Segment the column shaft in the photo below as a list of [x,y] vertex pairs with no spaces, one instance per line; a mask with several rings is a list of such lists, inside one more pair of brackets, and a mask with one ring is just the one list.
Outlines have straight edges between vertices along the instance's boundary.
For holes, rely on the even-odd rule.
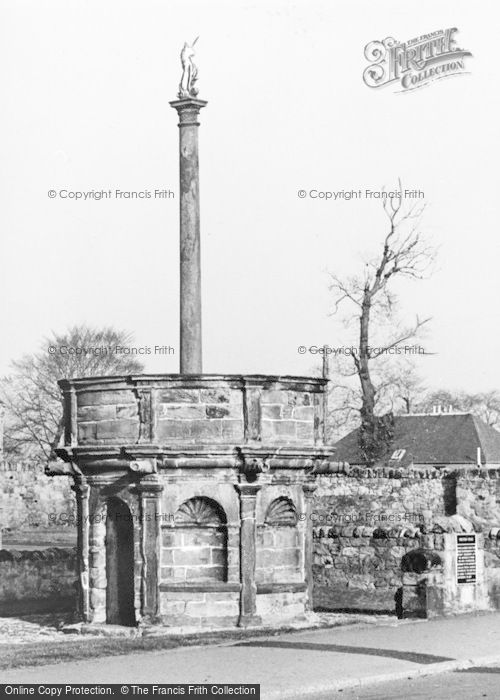
[[144,622],[156,622],[159,612],[159,581],[160,545],[161,493],[164,487],[156,482],[150,482],[146,481],[136,486],[140,494],[141,512],[141,557],[142,561],[141,584],[141,617]]
[[239,626],[245,627],[260,624],[260,619],[256,614],[256,584],[255,579],[256,557],[256,517],[255,513],[257,492],[262,487],[252,484],[241,484],[236,487],[240,494],[240,517],[241,521],[240,538],[240,569],[241,589]]
[[200,249],[200,214],[199,193],[198,118],[199,110],[206,105],[205,101],[192,98],[186,98],[169,103],[177,110],[179,117],[180,218],[180,374],[202,374],[201,280]]
[[314,492],[316,488],[316,484],[304,484],[303,487],[306,517],[305,526],[304,557],[304,579],[307,586],[306,593],[306,602],[305,606],[306,610],[313,610],[313,547],[312,516],[312,507]]
[[77,557],[78,589],[77,612],[80,618],[87,623],[90,619],[89,596],[89,487],[85,480],[82,478],[75,482],[72,488],[76,495],[77,517]]

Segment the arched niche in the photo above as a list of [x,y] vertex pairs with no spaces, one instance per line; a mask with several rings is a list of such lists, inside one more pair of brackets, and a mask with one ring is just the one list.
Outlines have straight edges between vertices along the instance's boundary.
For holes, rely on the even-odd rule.
[[211,498],[200,496],[196,496],[183,502],[176,511],[174,519],[174,526],[169,532],[169,547],[163,549],[162,555],[167,575],[163,579],[189,583],[210,582],[216,581],[223,582],[227,581],[227,517],[221,505]]

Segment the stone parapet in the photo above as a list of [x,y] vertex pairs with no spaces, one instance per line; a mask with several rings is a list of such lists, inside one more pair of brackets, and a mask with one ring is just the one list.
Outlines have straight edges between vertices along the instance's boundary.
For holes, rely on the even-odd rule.
[[321,400],[326,380],[315,378],[252,375],[144,375],[138,376],[61,380],[60,385],[64,395],[65,411],[64,447],[84,452],[87,448],[136,447],[166,448],[175,452],[175,447],[195,447],[196,454],[203,446],[226,445],[256,446],[263,445],[313,447],[323,442],[323,405]]

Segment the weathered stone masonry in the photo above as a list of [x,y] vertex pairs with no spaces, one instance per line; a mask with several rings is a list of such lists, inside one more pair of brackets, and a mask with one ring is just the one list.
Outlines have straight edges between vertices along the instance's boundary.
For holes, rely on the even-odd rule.
[[[57,451],[65,463],[52,466],[53,472],[72,475],[77,496],[79,527],[79,607],[83,619],[89,622],[159,622],[172,626],[253,624],[281,621],[302,615],[312,607],[312,519],[305,516],[310,510],[316,469],[330,458],[333,449],[323,443],[323,379],[261,376],[159,375],[151,376],[96,378],[60,382],[65,396],[65,445]],[[122,562],[129,560],[128,574]]]
[[34,546],[39,544],[75,547],[76,541],[76,525],[74,495],[67,480],[55,480],[46,476],[44,472],[45,465],[38,462],[18,462],[0,461],[0,523],[3,546],[16,548],[19,544]]
[[50,548],[36,551],[21,551],[0,549],[0,614],[10,615],[20,610],[24,611],[48,609],[53,610],[67,609],[71,610],[74,603],[76,576],[75,575],[75,553],[73,549]]
[[453,531],[457,524],[454,520],[458,516],[480,535],[480,543],[484,550],[484,573],[489,607],[498,609],[500,600],[500,480],[499,470],[479,469],[446,470],[433,468],[417,469],[378,468],[374,469],[351,468],[347,465],[335,465],[332,472],[319,477],[313,505],[314,561],[314,600],[317,607],[353,609],[393,610],[404,579],[402,564],[405,555],[420,549],[436,552],[446,559],[445,534]]

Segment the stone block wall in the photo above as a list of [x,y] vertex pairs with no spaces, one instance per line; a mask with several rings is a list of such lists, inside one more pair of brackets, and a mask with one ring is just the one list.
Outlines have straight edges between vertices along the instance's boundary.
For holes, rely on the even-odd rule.
[[250,441],[297,446],[321,443],[323,418],[322,389],[321,380],[297,378],[293,382],[290,378],[232,375],[228,376],[190,375],[183,377],[175,375],[145,377],[122,377],[85,380],[61,381],[61,387],[65,394],[66,417],[65,444],[93,445],[136,444],[150,441],[157,444],[239,444]]
[[280,526],[261,524],[257,529],[256,583],[283,582],[293,582],[301,580],[302,572],[301,568],[302,560],[301,534],[295,525],[286,525]]
[[76,588],[76,573],[75,568],[76,554],[74,549],[68,549],[53,548],[39,551],[32,551],[0,550],[0,612],[5,615],[12,611],[19,612],[28,612],[44,607],[51,610],[66,609],[74,609]]
[[82,444],[95,443],[114,443],[118,440],[135,443],[139,436],[139,403],[132,390],[123,389],[114,391],[90,392],[81,392],[78,396],[77,410],[78,434],[78,442]]
[[311,444],[314,440],[314,397],[311,393],[281,390],[263,391],[261,398],[262,434],[262,440],[281,441],[292,444],[300,443]]
[[305,604],[305,593],[302,591],[289,591],[287,592],[261,593],[257,596],[257,614],[268,623],[272,623],[277,620],[286,620],[300,617],[303,613]]
[[77,529],[74,493],[71,490],[71,483],[67,478],[54,479],[45,475],[43,464],[32,462],[18,462],[0,461],[0,524],[4,546],[13,547],[17,545],[32,546],[75,546]]
[[213,527],[206,527],[176,528],[170,532],[164,529],[162,539],[162,560],[161,579],[165,581],[172,580],[176,582],[227,581],[227,530],[225,526]]
[[169,591],[168,594],[163,594],[160,600],[160,614],[163,621],[170,626],[187,627],[207,627],[216,625],[220,627],[233,627],[237,624],[239,613],[239,591],[193,591],[183,590],[181,591]]
[[230,442],[243,440],[244,432],[243,409],[243,393],[239,391],[232,391],[226,387],[222,386],[217,388],[174,389],[160,390],[158,396],[158,415],[157,434],[160,442],[165,443],[179,441],[186,442],[194,442],[198,440],[205,442]]
[[275,583],[293,583],[303,580],[304,560],[303,561],[305,520],[305,506],[303,493],[301,487],[294,484],[283,483],[272,488],[264,488],[260,494],[257,502],[256,521],[257,525],[256,546],[256,584]]

